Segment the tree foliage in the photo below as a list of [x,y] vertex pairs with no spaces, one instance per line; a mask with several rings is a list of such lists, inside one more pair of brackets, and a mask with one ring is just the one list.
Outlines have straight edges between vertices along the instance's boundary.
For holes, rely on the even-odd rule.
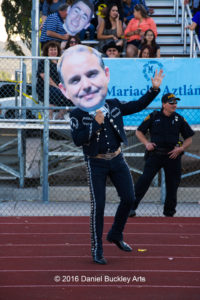
[[20,37],[22,41],[27,47],[29,49],[31,49],[31,18],[32,0],[3,0],[2,2],[1,9],[2,7],[2,12],[5,18],[5,28],[8,36],[7,41],[6,49],[12,51],[17,55],[24,55],[23,51],[20,45],[13,40],[13,35],[14,35],[18,34]]

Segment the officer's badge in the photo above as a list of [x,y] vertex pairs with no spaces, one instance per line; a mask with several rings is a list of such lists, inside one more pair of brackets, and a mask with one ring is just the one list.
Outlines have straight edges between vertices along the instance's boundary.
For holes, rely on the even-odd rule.
[[146,121],[149,119],[150,119],[150,115],[149,115],[143,120]]
[[175,120],[177,123],[178,119],[178,116],[175,116]]

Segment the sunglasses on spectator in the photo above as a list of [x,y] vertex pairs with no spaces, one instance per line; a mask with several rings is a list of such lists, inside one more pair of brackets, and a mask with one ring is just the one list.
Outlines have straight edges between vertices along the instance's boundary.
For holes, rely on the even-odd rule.
[[77,44],[77,42],[75,41],[70,41],[70,44]]

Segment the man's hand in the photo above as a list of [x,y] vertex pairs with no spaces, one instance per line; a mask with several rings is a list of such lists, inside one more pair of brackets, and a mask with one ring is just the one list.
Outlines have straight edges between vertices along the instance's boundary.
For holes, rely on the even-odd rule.
[[67,33],[63,35],[63,40],[66,40],[66,42],[69,38],[71,36]]
[[193,23],[189,25],[184,28],[187,29],[194,30],[196,28],[197,24],[198,23],[192,22]]
[[169,158],[174,159],[176,159],[184,150],[184,148],[182,147],[175,147],[173,150],[168,153],[170,155]]
[[148,142],[145,146],[148,151],[153,151],[155,149],[156,145],[155,143]]
[[161,84],[163,79],[165,76],[163,73],[163,72],[162,68],[159,72],[158,74],[156,69],[155,76],[151,78],[152,84],[153,89],[157,89],[159,88]]
[[102,124],[104,121],[104,115],[102,111],[101,110],[97,110],[96,113],[95,119],[98,124]]

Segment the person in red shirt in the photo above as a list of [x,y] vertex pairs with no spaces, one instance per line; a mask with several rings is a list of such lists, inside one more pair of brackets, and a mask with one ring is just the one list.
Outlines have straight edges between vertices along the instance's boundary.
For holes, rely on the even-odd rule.
[[127,39],[127,43],[126,56],[129,57],[133,57],[137,56],[138,50],[138,46],[139,48],[142,39],[146,30],[151,29],[154,33],[156,38],[157,36],[157,30],[156,25],[154,21],[151,17],[149,17],[143,5],[139,4],[137,4],[134,9],[134,17],[128,24],[126,29],[125,30],[125,38]]

